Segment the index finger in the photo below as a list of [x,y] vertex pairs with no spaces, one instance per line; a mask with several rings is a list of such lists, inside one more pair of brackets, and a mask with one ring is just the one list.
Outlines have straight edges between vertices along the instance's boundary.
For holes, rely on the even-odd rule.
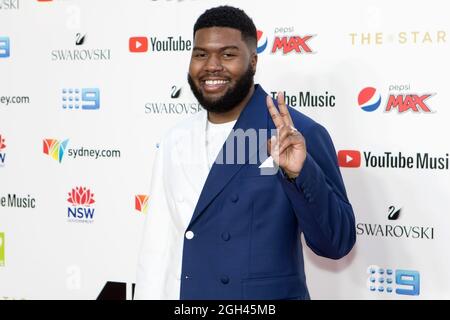
[[280,112],[279,113],[285,125],[289,126],[293,126],[293,122],[285,102],[284,95],[282,92],[278,92],[277,99]]
[[276,127],[278,129],[285,125],[280,114],[276,108],[271,97],[269,96],[266,97],[266,102],[269,112]]

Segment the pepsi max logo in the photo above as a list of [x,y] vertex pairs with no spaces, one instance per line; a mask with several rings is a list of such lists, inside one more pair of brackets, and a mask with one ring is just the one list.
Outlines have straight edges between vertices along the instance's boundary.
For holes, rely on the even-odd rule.
[[263,36],[263,31],[257,30],[257,54],[259,54],[263,52],[266,48],[268,43],[268,39],[267,36]]
[[374,111],[380,106],[381,102],[381,96],[379,92],[375,88],[371,87],[367,87],[363,89],[359,92],[358,99],[358,104],[361,109],[365,111],[370,112]]
[[[399,114],[410,113],[420,114],[421,113],[434,113],[429,104],[428,99],[437,93],[416,94],[418,93],[404,92],[403,86],[389,86],[396,90],[392,92],[386,97],[386,104],[384,108],[384,113],[395,112]],[[366,87],[359,92],[358,99],[358,104],[361,109],[368,112],[376,111],[381,103],[381,96],[378,90],[373,87]],[[409,85],[405,88],[409,90]]]

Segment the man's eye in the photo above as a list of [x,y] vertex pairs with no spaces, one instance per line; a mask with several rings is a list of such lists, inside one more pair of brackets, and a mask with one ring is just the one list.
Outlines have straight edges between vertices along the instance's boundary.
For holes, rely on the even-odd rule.
[[203,58],[207,56],[205,53],[197,53],[193,55],[195,56],[193,57],[199,58]]

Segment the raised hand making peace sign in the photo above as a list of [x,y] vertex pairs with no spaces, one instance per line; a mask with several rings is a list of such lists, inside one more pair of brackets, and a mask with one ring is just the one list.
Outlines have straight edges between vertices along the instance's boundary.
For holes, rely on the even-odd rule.
[[273,136],[268,142],[268,150],[277,165],[279,165],[290,178],[294,178],[299,175],[305,161],[307,152],[305,140],[302,134],[295,128],[284,99],[283,93],[279,92],[277,96],[279,111],[276,108],[271,98],[267,96],[266,101],[269,112],[277,129],[277,137]]

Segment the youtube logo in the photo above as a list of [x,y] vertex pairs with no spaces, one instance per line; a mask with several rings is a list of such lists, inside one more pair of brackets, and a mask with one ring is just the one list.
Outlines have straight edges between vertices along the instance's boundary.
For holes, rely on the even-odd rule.
[[355,150],[340,150],[338,153],[338,162],[340,167],[344,167],[355,168],[360,167],[361,163],[361,154],[359,151]]
[[141,52],[147,52],[148,50],[148,41],[147,37],[131,37],[129,40],[129,51],[138,53]]

